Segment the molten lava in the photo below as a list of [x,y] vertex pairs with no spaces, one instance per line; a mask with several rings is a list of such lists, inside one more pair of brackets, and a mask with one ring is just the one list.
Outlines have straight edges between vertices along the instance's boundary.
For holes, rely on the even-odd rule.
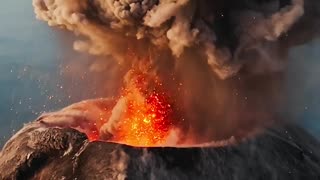
[[[172,116],[173,112],[171,104],[167,100],[168,98],[166,94],[160,90],[162,85],[159,81],[155,80],[155,85],[151,91],[146,91],[144,86],[145,80],[140,74],[133,83],[127,85],[123,92],[121,99],[125,98],[126,106],[120,119],[116,125],[116,129],[108,141],[135,146],[160,146],[165,144],[168,138],[173,125]],[[99,140],[99,131],[92,131],[88,136],[91,141]],[[97,130],[103,125],[100,125],[106,122],[97,121]]]
[[170,104],[166,103],[164,94],[160,94],[156,92],[154,92],[145,98],[142,97],[142,94],[128,94],[126,97],[128,101],[128,108],[126,114],[124,118],[118,125],[119,127],[117,133],[113,136],[112,141],[130,145],[135,146],[157,146],[165,144],[166,140],[169,135],[169,131],[171,126],[171,121],[169,120],[169,116],[171,112],[171,108]]

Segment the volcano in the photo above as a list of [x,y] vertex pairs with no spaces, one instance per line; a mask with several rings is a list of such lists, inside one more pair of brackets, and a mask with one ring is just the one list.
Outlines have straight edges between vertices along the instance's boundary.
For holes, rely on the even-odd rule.
[[[55,179],[59,180],[123,179],[150,179],[154,180],[181,179],[226,179],[235,180],[264,179],[268,180],[320,179],[320,143],[302,129],[290,121],[278,121],[279,112],[283,112],[282,105],[284,91],[286,63],[291,49],[319,37],[319,29],[320,5],[319,0],[193,0],[94,0],[90,1],[76,0],[32,0],[37,18],[46,21],[49,25],[68,30],[77,35],[73,47],[77,51],[88,53],[103,61],[101,66],[111,63],[117,66],[99,69],[100,62],[81,72],[103,72],[100,76],[107,79],[119,71],[121,78],[114,78],[115,84],[119,84],[119,89],[115,89],[114,100],[99,99],[83,101],[56,112],[46,113],[33,122],[26,125],[7,142],[0,154],[0,179]],[[110,83],[101,82],[103,86]],[[100,85],[93,88],[101,89]],[[105,95],[99,97],[111,97]]]
[[[75,129],[67,127],[76,122],[84,122],[85,120],[75,116],[72,122],[64,127],[59,123],[63,122],[63,117],[53,113],[26,125],[7,142],[0,154],[0,179],[128,179],[244,179],[282,179],[320,179],[320,143],[302,129],[295,125],[282,123],[274,126],[257,135],[240,140],[227,141],[223,143],[213,142],[196,146],[182,147],[135,147],[112,142],[90,141],[86,134]],[[46,119],[55,119],[55,124],[50,124]],[[64,116],[66,120],[69,116]]]

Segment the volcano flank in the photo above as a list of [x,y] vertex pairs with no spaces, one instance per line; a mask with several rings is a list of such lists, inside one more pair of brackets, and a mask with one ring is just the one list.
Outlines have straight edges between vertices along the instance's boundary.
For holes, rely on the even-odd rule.
[[166,147],[147,147],[141,148],[106,142],[89,142],[85,134],[70,128],[50,128],[39,122],[34,122],[27,125],[6,144],[0,155],[0,179],[108,179],[236,179],[289,179],[318,179],[320,168],[319,163],[320,159],[319,152],[320,144],[301,129],[293,125],[283,125],[276,126],[255,137],[232,145],[225,144],[219,147],[204,146],[184,148]]

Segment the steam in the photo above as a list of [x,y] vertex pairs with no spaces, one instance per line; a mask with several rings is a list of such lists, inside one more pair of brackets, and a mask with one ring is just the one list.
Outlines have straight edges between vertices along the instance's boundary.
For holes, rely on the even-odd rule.
[[[191,133],[202,133],[206,136],[222,138],[231,134],[240,126],[250,127],[276,117],[275,112],[279,105],[281,94],[281,72],[285,69],[288,53],[291,47],[304,43],[318,36],[319,30],[320,4],[318,0],[201,0],[33,0],[33,4],[37,18],[48,22],[49,26],[57,26],[73,32],[80,37],[74,44],[74,49],[116,61],[122,67],[140,71],[148,75],[145,89],[150,89],[154,80],[158,77],[163,80],[164,87],[175,100],[176,106],[180,107],[184,113],[189,124],[187,131]],[[101,128],[105,135],[113,132],[126,107],[125,99],[121,99],[114,108],[108,122]],[[129,76],[124,80],[125,85],[130,84],[133,78]]]
[[125,98],[121,98],[123,99],[120,99],[114,108],[113,107],[112,113],[110,117],[106,123],[100,128],[100,137],[101,135],[103,139],[110,139],[110,135],[111,136],[116,133],[118,127],[117,126],[121,120],[122,120],[125,113],[124,111],[127,109],[127,103]]

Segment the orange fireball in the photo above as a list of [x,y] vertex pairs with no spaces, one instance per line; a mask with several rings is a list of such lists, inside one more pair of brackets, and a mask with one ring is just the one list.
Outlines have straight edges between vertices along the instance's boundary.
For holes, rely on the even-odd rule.
[[[131,83],[127,83],[120,99],[124,99],[126,105],[123,111],[120,119],[116,121],[115,129],[111,136],[106,140],[113,142],[135,146],[160,146],[165,144],[169,136],[170,130],[173,126],[172,115],[173,112],[171,104],[167,101],[168,97],[162,90],[160,81],[156,80],[153,88],[146,88],[145,86],[146,82],[145,75],[135,74],[135,81],[131,81]],[[107,124],[108,120],[103,119],[101,120],[97,120],[96,127],[97,130],[87,133],[89,140],[94,141],[99,140],[100,135],[99,130],[103,124]]]
[[166,141],[169,135],[169,131],[172,124],[170,120],[170,115],[172,112],[171,105],[166,101],[166,97],[164,93],[159,93],[155,91],[145,97],[143,93],[138,89],[134,87],[133,89],[126,89],[127,92],[125,96],[127,100],[127,109],[125,114],[124,119],[119,122],[118,127],[117,133],[113,135],[112,141],[130,145],[135,146],[158,146],[163,145]]

